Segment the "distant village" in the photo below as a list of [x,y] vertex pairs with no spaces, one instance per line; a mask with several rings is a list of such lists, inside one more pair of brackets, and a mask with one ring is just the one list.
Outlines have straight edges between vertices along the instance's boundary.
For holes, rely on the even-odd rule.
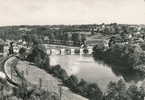
[[31,40],[35,38],[39,43],[46,44],[62,45],[67,46],[82,48],[83,47],[92,47],[97,44],[101,46],[109,47],[110,44],[117,43],[126,44],[130,43],[139,44],[143,44],[144,46],[145,34],[145,25],[130,25],[113,23],[109,24],[103,24],[105,23],[98,25],[94,24],[90,25],[70,25],[66,26],[66,25],[38,26],[12,26],[0,27],[0,36],[1,40],[0,45],[0,49],[1,55],[7,55],[10,44],[10,42],[14,42],[13,43],[14,52],[18,52],[20,48],[24,47],[25,48],[29,48],[29,47],[31,44]]

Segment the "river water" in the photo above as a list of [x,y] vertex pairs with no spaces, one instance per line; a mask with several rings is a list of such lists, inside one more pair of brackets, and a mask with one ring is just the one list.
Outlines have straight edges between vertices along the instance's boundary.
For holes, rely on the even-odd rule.
[[94,60],[92,56],[75,55],[54,55],[50,56],[50,64],[53,65],[59,64],[66,70],[69,75],[72,75],[73,74],[80,78],[82,78],[90,82],[94,82],[98,84],[102,91],[103,89],[103,92],[106,88],[107,84],[111,81],[116,81],[120,79],[122,77],[120,76],[116,76],[112,71],[109,66],[106,65],[95,61]]
[[54,55],[50,56],[50,63],[51,65],[55,65],[59,64],[66,70],[69,75],[75,75],[80,79],[82,78],[89,82],[93,82],[97,83],[100,88],[102,91],[106,91],[107,85],[110,81],[118,81],[120,79],[124,79],[127,85],[133,84],[137,84],[138,86],[142,86],[140,85],[145,84],[144,80],[145,76],[144,73],[130,69],[121,69],[117,67],[118,68],[111,67],[113,66],[108,66],[108,65],[103,63],[99,61],[95,61],[91,55],[87,56],[81,55]]

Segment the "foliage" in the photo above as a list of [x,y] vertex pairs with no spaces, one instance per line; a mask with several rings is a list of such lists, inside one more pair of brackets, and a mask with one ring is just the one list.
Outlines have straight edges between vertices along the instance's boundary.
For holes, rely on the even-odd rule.
[[145,95],[145,92],[143,88],[139,87],[138,87],[135,85],[130,85],[127,89],[126,85],[123,80],[119,80],[118,82],[111,82],[108,84],[107,91],[105,96],[105,100],[143,100]]
[[55,65],[57,66],[54,66],[50,69],[52,70],[48,70],[50,74],[51,73],[55,76],[59,78],[63,81],[67,80],[69,77],[65,70],[60,67],[62,66],[58,65]]
[[46,54],[46,49],[43,45],[39,44],[36,44],[39,42],[34,41],[32,48],[31,52],[32,51],[27,57],[27,60],[34,63],[41,68],[45,69],[49,69],[50,64],[49,63],[49,57],[47,53]]
[[81,81],[78,80],[76,76],[72,75],[71,75],[68,80],[65,81],[66,86],[68,86],[72,91],[77,93],[81,95],[90,99],[91,100],[101,100],[103,95],[102,96],[102,91],[100,89],[97,84],[93,83],[91,83],[87,82],[82,79]]
[[141,88],[136,87],[138,86],[132,85],[128,88],[127,92],[127,96],[128,94],[131,99],[132,100],[143,100],[145,95],[144,90]]
[[26,49],[24,48],[20,48],[19,53],[19,57],[21,60],[25,59],[26,51]]
[[71,90],[75,91],[77,88],[78,82],[78,78],[76,76],[72,75],[65,81],[66,86],[70,87]]
[[107,93],[106,98],[109,98],[109,100],[127,100],[126,89],[125,82],[124,84],[123,80],[119,80],[117,83],[113,82],[110,82],[108,85],[108,89]]
[[[34,87],[35,86],[30,86],[29,85],[29,90],[27,85],[22,86],[24,85],[17,87],[13,87],[8,83],[5,81],[5,83],[3,82],[2,84],[0,81],[0,95],[1,93],[0,98],[0,100],[52,100],[51,95],[52,97],[52,94],[51,92],[47,91],[45,91],[41,89]],[[58,94],[54,95],[53,95],[55,98],[55,100],[59,100],[59,98]],[[31,90],[30,88],[31,87]]]
[[86,82],[86,81],[82,79],[80,80],[74,75],[68,76],[64,69],[62,69],[60,65],[55,65],[57,66],[53,66],[51,69],[50,68],[48,72],[52,74],[58,78],[61,79],[65,86],[66,86],[72,90],[74,92],[85,97],[89,98],[91,100],[101,100],[103,95],[102,94],[102,93],[97,84],[93,83]]
[[94,51],[93,55],[96,60],[98,60],[96,59],[102,60],[107,63],[112,65],[123,66],[125,67],[123,68],[135,68],[136,66],[144,64],[145,58],[145,53],[141,48],[139,45],[135,44],[127,44],[117,43],[113,45],[108,49],[104,51],[104,48],[98,48],[96,45],[93,50]]
[[26,49],[24,48],[20,48],[19,53],[19,54],[23,55],[26,51]]

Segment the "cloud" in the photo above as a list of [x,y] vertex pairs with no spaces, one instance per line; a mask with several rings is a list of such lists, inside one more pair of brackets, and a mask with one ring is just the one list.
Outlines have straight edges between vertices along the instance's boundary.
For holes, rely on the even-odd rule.
[[125,23],[135,23],[140,24],[145,23],[145,10],[144,12],[145,6],[145,2],[142,0],[0,0],[0,25],[9,25],[30,24],[78,24],[97,23],[101,23],[103,22],[108,23],[112,22]]

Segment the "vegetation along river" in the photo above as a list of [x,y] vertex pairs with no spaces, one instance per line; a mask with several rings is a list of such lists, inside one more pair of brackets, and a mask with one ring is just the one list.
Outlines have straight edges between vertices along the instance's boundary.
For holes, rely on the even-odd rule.
[[131,70],[124,70],[110,66],[99,61],[95,61],[92,56],[76,55],[51,55],[50,58],[50,63],[51,65],[55,65],[59,64],[66,70],[69,75],[73,75],[72,74],[84,79],[90,82],[94,82],[97,83],[102,91],[105,91],[106,88],[108,83],[111,81],[118,81],[120,79],[124,79],[126,82],[126,84],[134,84],[134,83],[139,85],[143,83],[144,77],[143,73],[137,71]]

